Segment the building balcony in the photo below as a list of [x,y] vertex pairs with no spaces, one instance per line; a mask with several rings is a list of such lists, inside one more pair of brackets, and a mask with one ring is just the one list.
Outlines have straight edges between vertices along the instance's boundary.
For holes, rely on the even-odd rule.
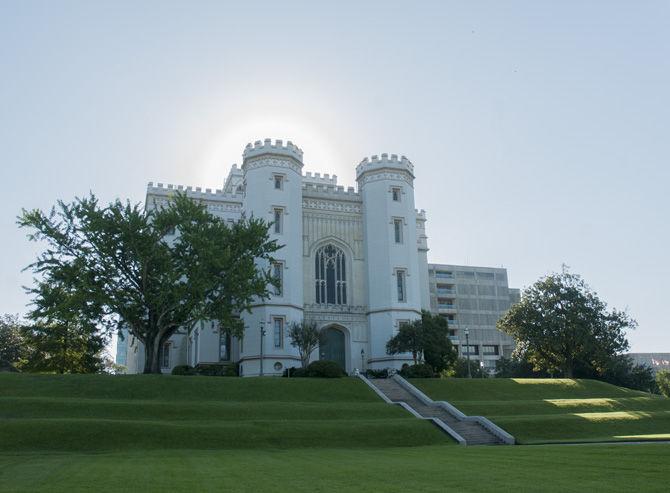
[[454,289],[446,288],[438,288],[437,287],[436,292],[438,295],[452,295],[456,294]]

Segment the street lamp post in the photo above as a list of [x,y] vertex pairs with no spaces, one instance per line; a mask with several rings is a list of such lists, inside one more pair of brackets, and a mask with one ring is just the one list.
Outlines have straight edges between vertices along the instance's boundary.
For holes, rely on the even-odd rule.
[[264,376],[264,338],[266,333],[265,328],[265,322],[261,319],[260,326],[260,377]]
[[469,333],[469,329],[466,327],[464,331],[465,332],[466,340],[466,350],[468,377],[468,378],[472,378],[471,372],[470,357]]
[[364,368],[365,364],[364,365],[365,357],[365,352],[363,348],[362,348],[360,353],[361,355],[361,372],[362,374],[364,372]]

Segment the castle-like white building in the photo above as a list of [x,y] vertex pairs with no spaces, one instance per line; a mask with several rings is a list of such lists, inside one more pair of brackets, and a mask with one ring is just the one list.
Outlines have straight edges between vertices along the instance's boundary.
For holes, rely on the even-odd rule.
[[[431,309],[425,211],[415,210],[413,165],[405,156],[383,154],[364,159],[356,168],[357,189],[337,185],[337,176],[303,173],[303,153],[294,143],[266,140],[247,145],[244,151],[242,167],[233,164],[222,190],[215,190],[149,183],[145,205],[148,209],[164,205],[176,189],[208,206],[209,211],[225,221],[234,222],[244,214],[265,219],[273,223],[271,234],[284,247],[275,254],[277,262],[270,268],[281,284],[271,297],[254,305],[250,312],[241,314],[245,327],[244,339],[231,339],[215,322],[202,321],[175,334],[162,350],[161,362],[165,372],[180,364],[237,362],[242,376],[279,375],[287,368],[300,365],[297,350],[291,346],[287,333],[291,322],[315,321],[322,330],[322,342],[311,358],[335,360],[349,373],[357,369],[399,367],[412,360],[410,355],[387,355],[386,344],[402,324],[419,317],[422,309]],[[128,372],[142,372],[144,352],[139,342],[130,337],[127,346]]]

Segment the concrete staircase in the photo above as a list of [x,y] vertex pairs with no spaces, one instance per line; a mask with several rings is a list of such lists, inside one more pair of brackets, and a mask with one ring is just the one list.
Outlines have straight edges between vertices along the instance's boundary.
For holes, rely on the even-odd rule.
[[461,437],[465,441],[464,445],[500,445],[505,444],[504,440],[486,428],[479,422],[473,419],[463,419],[456,416],[443,407],[434,402],[427,403],[411,393],[394,378],[367,380],[393,403],[404,403],[412,409],[423,418],[436,418]]

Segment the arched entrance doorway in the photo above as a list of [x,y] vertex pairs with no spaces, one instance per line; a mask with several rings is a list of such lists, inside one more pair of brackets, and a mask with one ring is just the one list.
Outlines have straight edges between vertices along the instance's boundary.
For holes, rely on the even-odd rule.
[[342,369],[346,371],[345,335],[343,331],[335,327],[327,327],[321,331],[319,349],[319,360],[329,360],[337,362]]

